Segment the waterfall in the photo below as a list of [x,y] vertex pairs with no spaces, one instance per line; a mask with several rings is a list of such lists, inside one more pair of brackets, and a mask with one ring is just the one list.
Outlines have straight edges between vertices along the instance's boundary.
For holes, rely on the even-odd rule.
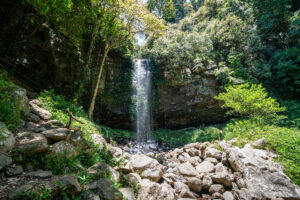
[[134,101],[135,101],[136,127],[136,135],[137,143],[141,145],[145,142],[151,142],[152,138],[152,111],[151,107],[152,103],[151,98],[152,98],[151,93],[152,88],[151,87],[151,70],[150,65],[148,59],[135,59],[135,64],[133,80],[133,86],[135,93],[135,97]]

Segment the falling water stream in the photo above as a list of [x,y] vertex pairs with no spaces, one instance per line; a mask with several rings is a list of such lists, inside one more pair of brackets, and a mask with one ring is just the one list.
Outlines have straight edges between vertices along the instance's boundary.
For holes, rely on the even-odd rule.
[[133,80],[133,86],[135,93],[135,99],[136,123],[136,140],[137,144],[134,146],[135,150],[139,152],[139,151],[146,152],[156,148],[156,144],[152,136],[152,129],[153,131],[152,122],[152,111],[151,107],[152,103],[152,92],[151,94],[152,89],[151,84],[152,86],[151,78],[152,80],[151,69],[150,64],[148,59],[135,59],[135,64]]

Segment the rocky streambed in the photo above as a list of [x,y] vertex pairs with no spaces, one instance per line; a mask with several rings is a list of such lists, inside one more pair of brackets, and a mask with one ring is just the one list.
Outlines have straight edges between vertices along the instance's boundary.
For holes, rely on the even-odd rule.
[[[128,152],[116,144],[110,144],[98,133],[92,133],[90,137],[91,141],[84,140],[80,129],[74,130],[67,129],[64,123],[56,120],[51,120],[51,113],[40,107],[40,103],[36,100],[31,100],[29,104],[29,111],[26,115],[26,122],[23,128],[14,133],[9,132],[2,122],[0,129],[4,136],[0,140],[0,199],[18,199],[18,195],[25,191],[30,191],[40,189],[49,191],[49,196],[55,199],[63,187],[67,196],[76,195],[82,193],[81,199],[88,200],[96,200],[100,199],[111,200],[119,200],[124,199],[133,200],[137,199],[144,200],[181,200],[204,199],[246,200],[257,199],[275,200],[286,199],[300,199],[300,188],[296,185],[284,174],[282,166],[272,161],[277,155],[262,149],[266,141],[262,139],[253,144],[248,144],[241,148],[233,146],[234,141],[216,141],[212,143],[196,143],[188,144],[181,148],[169,149],[165,152],[133,153]],[[112,167],[102,161],[84,170],[87,175],[94,178],[88,182],[79,182],[77,177],[65,171],[65,175],[59,176],[50,171],[32,166],[30,160],[26,163],[22,162],[22,155],[27,154],[33,155],[44,152],[48,152],[53,155],[57,155],[61,152],[66,152],[71,157],[77,154],[79,149],[89,152],[92,150],[90,145],[95,145],[101,150],[107,148],[109,152],[116,160],[122,161],[120,166]],[[136,185],[139,190],[134,193],[134,189],[129,187],[121,188],[114,187],[114,182],[118,182],[121,178],[126,179],[132,185]]]

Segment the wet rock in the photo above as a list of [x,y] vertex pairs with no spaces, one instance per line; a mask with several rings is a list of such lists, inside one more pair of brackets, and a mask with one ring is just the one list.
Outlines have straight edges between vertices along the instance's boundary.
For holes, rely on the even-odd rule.
[[224,200],[234,200],[234,197],[232,193],[228,191],[225,191],[223,194],[223,196]]
[[40,107],[36,104],[31,101],[29,102],[31,103],[29,103],[31,107],[30,108],[31,112],[37,115],[43,119],[46,120],[50,119],[52,116],[50,112]]
[[268,159],[268,155],[266,151],[262,150],[254,149],[249,145],[245,145],[245,147],[241,149],[237,147],[234,147],[227,150],[229,163],[234,170],[242,173],[245,184],[251,195],[261,196],[272,199],[277,197],[287,199],[300,199],[300,188],[294,184],[292,182],[283,172],[282,169],[272,162],[272,158]]
[[76,156],[78,152],[77,151],[75,147],[71,144],[65,141],[61,141],[59,142],[58,142],[52,145],[52,148],[51,146],[50,150],[53,155],[57,155],[64,154],[69,157],[71,158]]
[[50,178],[52,177],[52,173],[51,171],[47,171],[37,170],[39,171],[35,171],[27,173],[26,176],[37,178]]
[[39,133],[35,133],[25,132],[20,136],[19,140],[16,145],[16,149],[19,151],[31,154],[36,153],[44,152],[47,151],[48,145],[47,140],[44,135],[43,135]]
[[32,185],[23,185],[17,188],[13,191],[9,193],[8,198],[9,199],[11,200],[18,199],[18,196],[22,194],[22,193],[26,191],[30,191],[33,187]]
[[215,168],[215,165],[213,164],[209,161],[203,161],[203,162],[199,164],[196,168],[197,172],[200,173],[209,173],[214,172]]
[[22,166],[18,166],[19,165],[15,166],[11,166],[6,169],[6,176],[10,177],[22,174],[23,173],[23,169]]
[[141,183],[141,187],[140,190],[139,188],[138,199],[149,200],[156,200],[160,199],[169,200],[174,200],[175,198],[175,193],[173,189],[170,185],[166,184],[160,184],[150,181],[147,179],[143,179]]
[[134,195],[134,190],[131,188],[121,188],[118,190],[122,193],[123,197],[124,198],[128,200],[134,200],[136,199]]
[[184,176],[195,176],[199,175],[195,168],[188,162],[181,164],[178,166],[179,173]]
[[224,193],[224,186],[220,184],[215,184],[211,185],[209,189],[209,193],[212,194],[217,192],[218,193]]
[[0,122],[0,152],[4,153],[11,150],[14,146],[15,142],[15,139],[12,133],[7,129],[6,125],[2,122]]
[[49,140],[58,141],[65,140],[67,137],[69,133],[69,129],[65,128],[57,128],[59,129],[54,129],[43,131],[42,134]]
[[79,183],[77,179],[77,177],[69,175],[64,175],[66,176],[56,176],[52,177],[52,180],[51,180],[53,184],[54,185],[56,186],[53,192],[56,194],[62,191],[61,190],[63,187],[64,189],[64,190],[67,194],[72,195],[78,194],[81,192],[81,188]]

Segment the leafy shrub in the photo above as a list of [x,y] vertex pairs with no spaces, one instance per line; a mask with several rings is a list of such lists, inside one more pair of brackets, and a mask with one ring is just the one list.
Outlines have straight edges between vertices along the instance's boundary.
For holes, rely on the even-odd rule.
[[183,130],[175,130],[159,129],[154,132],[154,136],[156,140],[175,147],[180,147],[185,145],[186,144],[196,142],[202,142],[211,141],[215,140],[222,139],[222,135],[220,130],[214,127],[209,127],[205,128],[197,128],[199,129],[194,128]]
[[277,120],[282,119],[285,117],[276,114],[285,110],[285,108],[280,106],[274,98],[268,97],[268,93],[265,90],[261,85],[251,84],[253,85],[245,84],[239,85],[229,86],[225,88],[225,92],[219,93],[220,94],[214,98],[218,100],[224,101],[223,108],[231,108],[226,114],[233,115],[238,115],[242,117],[242,118],[246,117],[260,121],[262,124],[264,121]]
[[13,128],[17,126],[21,119],[21,112],[18,110],[21,108],[16,108],[16,103],[14,98],[11,92],[14,87],[16,87],[14,84],[6,80],[6,74],[2,73],[1,75],[0,73],[0,121],[4,122],[8,127],[9,128]]

